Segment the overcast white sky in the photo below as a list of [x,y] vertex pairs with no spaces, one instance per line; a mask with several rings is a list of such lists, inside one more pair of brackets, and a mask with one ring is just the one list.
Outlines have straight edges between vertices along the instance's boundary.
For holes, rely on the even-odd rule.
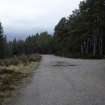
[[22,35],[30,34],[43,31],[53,32],[54,27],[61,18],[67,16],[71,14],[74,9],[78,8],[78,3],[79,5],[80,0],[0,0],[0,21],[2,22],[4,29],[5,33],[8,34],[9,37],[14,37],[12,36],[20,37]]

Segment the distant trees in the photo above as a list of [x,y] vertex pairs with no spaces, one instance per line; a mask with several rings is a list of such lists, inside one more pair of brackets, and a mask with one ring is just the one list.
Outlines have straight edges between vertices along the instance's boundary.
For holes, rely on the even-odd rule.
[[55,30],[54,38],[55,38],[57,44],[56,51],[57,54],[66,56],[75,57],[73,56],[78,57],[82,56],[87,57],[102,57],[105,53],[105,12],[104,14],[105,6],[105,1],[103,0],[85,0],[80,2],[79,9],[73,11],[72,15],[71,15],[67,18],[62,18],[58,24],[56,25]]
[[6,37],[3,33],[3,29],[1,23],[0,24],[0,59],[7,58],[7,57],[16,56],[24,54],[28,55],[31,54],[36,53],[45,54],[49,54],[53,53],[54,50],[52,49],[54,49],[53,36],[47,33],[48,32],[43,32],[39,34],[40,33],[34,34],[36,35],[29,36],[24,40],[18,40],[14,39],[13,41],[8,41],[7,42]]
[[50,35],[46,32],[41,32],[43,33],[38,34],[40,33],[34,34],[36,35],[29,36],[24,40],[18,40],[14,39],[13,41],[8,42],[8,51],[10,55],[8,56],[16,55],[29,54],[38,53],[47,54],[51,53],[49,54],[53,53],[53,36]]
[[49,35],[47,32],[43,32],[39,34],[38,33],[35,35],[30,36],[26,38],[25,43],[25,50],[26,54],[33,53],[41,53],[46,54],[54,52],[53,51],[53,36]]
[[41,32],[39,36],[37,35],[36,43],[37,49],[36,51],[40,53],[49,54],[53,53],[53,36],[50,35],[46,32],[42,32],[42,34]]

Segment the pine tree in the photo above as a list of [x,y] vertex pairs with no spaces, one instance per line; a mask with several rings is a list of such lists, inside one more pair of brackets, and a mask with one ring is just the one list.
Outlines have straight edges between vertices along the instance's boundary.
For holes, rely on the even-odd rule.
[[3,32],[2,24],[0,22],[0,58],[4,58],[5,56],[5,38]]
[[62,18],[58,24],[55,28],[55,34],[54,36],[57,43],[57,50],[61,52],[59,53],[67,56],[67,51],[69,55],[92,57],[100,57],[104,55],[105,53],[105,12],[105,1],[103,0],[85,0],[80,2],[79,9],[74,10],[72,14],[66,19],[67,18]]

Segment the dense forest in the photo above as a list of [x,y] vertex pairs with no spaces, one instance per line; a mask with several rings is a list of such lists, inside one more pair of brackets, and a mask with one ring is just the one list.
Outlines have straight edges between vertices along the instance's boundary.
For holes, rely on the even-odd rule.
[[48,54],[54,54],[62,56],[70,57],[74,57],[93,58],[103,58],[105,54],[105,11],[105,1],[103,0],[83,0],[85,1],[81,1],[79,5],[79,9],[74,10],[72,14],[66,18],[67,17],[63,17],[55,27],[55,30],[54,35],[50,35],[46,32],[38,33],[34,35],[29,36],[24,40],[18,40],[14,39],[13,41],[7,41],[6,37],[3,33],[3,30],[1,22],[0,25],[0,58],[2,58],[9,57],[14,55],[29,54],[35,53]]
[[56,52],[59,56],[60,55],[71,57],[103,57],[105,53],[105,1],[103,0],[85,0],[80,2],[79,9],[74,10],[72,14],[67,18],[62,18],[58,24],[55,28],[55,32],[54,37],[56,41],[57,45],[56,50],[58,51]]

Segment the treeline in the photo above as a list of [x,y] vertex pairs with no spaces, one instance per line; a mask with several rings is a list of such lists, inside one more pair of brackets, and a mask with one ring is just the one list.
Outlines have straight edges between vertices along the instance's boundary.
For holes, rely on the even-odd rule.
[[2,58],[15,55],[28,54],[36,53],[47,54],[55,54],[63,56],[71,57],[75,57],[94,58],[103,58],[105,54],[105,1],[103,0],[83,0],[85,1],[81,1],[79,5],[79,9],[74,10],[72,14],[69,17],[65,18],[65,17],[61,19],[57,25],[56,24],[54,35],[50,35],[46,32],[38,33],[34,35],[28,37],[24,40],[18,40],[14,39],[14,40],[9,42],[6,40],[6,36],[3,35],[3,29],[1,23],[0,24],[0,58]]
[[67,18],[62,18],[55,28],[55,32],[54,37],[56,41],[56,54],[71,57],[103,57],[105,54],[105,0],[85,0],[80,2],[79,9],[74,10],[72,14]]
[[7,41],[7,40],[3,33],[3,29],[1,23],[0,26],[0,58],[5,58],[15,56],[24,55],[28,55],[36,53],[45,54],[52,54],[53,52],[53,36],[49,34],[46,32],[38,33],[34,35],[29,36],[24,40],[18,40],[14,39],[13,41]]
[[53,38],[54,37],[50,35],[46,32],[43,32],[39,34],[38,33],[34,35],[30,36],[29,36],[24,40],[18,40],[14,39],[14,40],[9,42],[8,45],[10,52],[9,50],[10,54],[10,55],[14,55],[29,54],[37,53],[44,54],[49,54],[53,53],[52,46],[53,48],[53,42],[52,44]]

